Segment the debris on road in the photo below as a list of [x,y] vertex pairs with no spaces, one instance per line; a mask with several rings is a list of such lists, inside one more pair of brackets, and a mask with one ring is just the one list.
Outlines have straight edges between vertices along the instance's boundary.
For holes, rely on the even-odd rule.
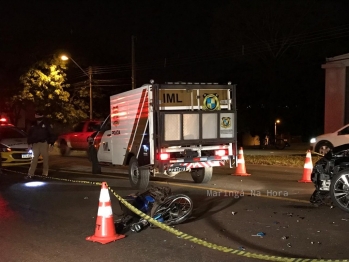
[[261,238],[263,238],[266,234],[263,232],[259,232],[255,235],[250,235],[253,236],[257,236]]

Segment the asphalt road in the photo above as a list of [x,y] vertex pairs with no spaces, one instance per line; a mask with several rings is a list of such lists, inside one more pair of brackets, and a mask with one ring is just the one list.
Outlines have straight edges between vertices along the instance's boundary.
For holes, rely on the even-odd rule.
[[[84,240],[94,234],[100,187],[86,181],[105,181],[118,194],[122,196],[137,192],[130,188],[125,169],[102,168],[103,175],[92,175],[89,163],[83,154],[77,154],[70,157],[51,156],[50,179],[43,181],[41,186],[31,187],[35,182],[23,180],[22,175],[27,172],[26,168],[12,169],[0,178],[0,261],[112,261],[262,261],[260,260],[214,250],[180,238],[161,229],[146,229],[140,233],[126,232],[126,238],[104,245]],[[194,212],[190,219],[175,228],[188,234],[212,243],[235,249],[243,249],[248,252],[272,256],[335,259],[349,259],[347,244],[349,214],[338,209],[327,206],[316,208],[310,205],[308,201],[313,189],[312,183],[297,183],[302,175],[302,169],[296,168],[247,166],[247,170],[252,176],[242,177],[233,175],[233,170],[224,167],[215,169],[213,179],[207,184],[194,184],[189,175],[184,173],[175,178],[158,177],[152,178],[151,184],[171,187],[174,193],[183,193],[190,196],[194,203]],[[110,193],[115,221],[121,216],[121,209],[116,198]],[[259,232],[265,232],[264,238],[254,236]]]

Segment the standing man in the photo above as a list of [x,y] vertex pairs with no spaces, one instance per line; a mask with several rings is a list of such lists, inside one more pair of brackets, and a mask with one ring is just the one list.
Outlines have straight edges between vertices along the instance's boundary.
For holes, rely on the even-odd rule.
[[35,117],[36,121],[33,123],[28,132],[28,137],[27,141],[29,148],[31,148],[33,152],[33,156],[29,170],[28,175],[24,178],[29,179],[33,177],[37,166],[38,159],[40,155],[43,157],[43,171],[42,176],[48,176],[49,162],[49,146],[53,146],[55,141],[55,137],[52,130],[52,126],[44,116],[41,112],[36,112]]

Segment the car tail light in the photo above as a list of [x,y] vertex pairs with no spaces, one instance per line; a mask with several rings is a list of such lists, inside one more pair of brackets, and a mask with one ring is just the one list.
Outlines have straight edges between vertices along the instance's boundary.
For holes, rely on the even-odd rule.
[[0,123],[6,123],[7,121],[7,119],[3,117],[1,118],[0,119]]
[[162,153],[159,155],[161,161],[162,160],[169,160],[170,158],[170,154],[168,153]]
[[228,155],[228,154],[227,150],[216,150],[215,153],[216,156],[223,156]]

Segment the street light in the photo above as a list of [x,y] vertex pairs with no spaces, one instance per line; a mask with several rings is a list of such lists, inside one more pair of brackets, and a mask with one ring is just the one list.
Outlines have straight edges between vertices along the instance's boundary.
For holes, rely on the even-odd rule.
[[277,124],[281,122],[280,121],[278,118],[275,122],[275,138],[276,140],[277,130]]
[[90,66],[87,74],[85,70],[83,70],[75,60],[70,57],[66,56],[67,55],[62,55],[61,58],[64,61],[69,60],[69,59],[73,61],[76,66],[89,78],[90,96],[90,120],[92,120],[92,70]]

